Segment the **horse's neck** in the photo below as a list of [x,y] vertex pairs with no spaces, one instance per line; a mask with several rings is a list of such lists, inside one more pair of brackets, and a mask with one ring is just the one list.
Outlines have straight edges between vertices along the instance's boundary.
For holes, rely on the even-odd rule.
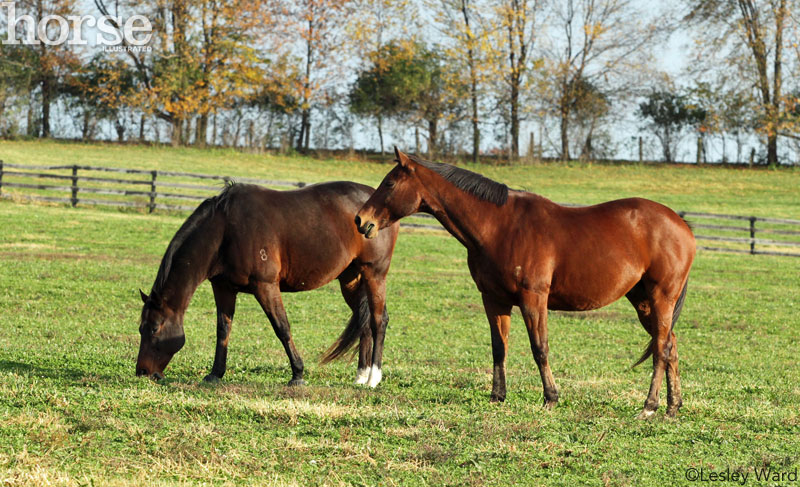
[[503,214],[506,210],[505,205],[501,206],[481,199],[458,188],[448,182],[436,186],[431,192],[433,199],[429,204],[431,212],[446,229],[470,251],[480,251],[484,246],[484,242],[491,239],[497,225],[502,219]]
[[188,306],[191,298],[199,285],[207,278],[214,259],[218,254],[219,246],[221,242],[221,230],[218,235],[205,233],[201,236],[190,236],[175,253],[169,274],[162,287],[162,296],[171,308],[183,312]]

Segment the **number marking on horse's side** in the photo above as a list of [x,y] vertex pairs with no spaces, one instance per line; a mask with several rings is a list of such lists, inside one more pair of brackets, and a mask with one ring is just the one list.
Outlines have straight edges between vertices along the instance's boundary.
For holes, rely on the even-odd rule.
[[262,248],[259,253],[262,261],[266,261],[268,258],[266,250]]

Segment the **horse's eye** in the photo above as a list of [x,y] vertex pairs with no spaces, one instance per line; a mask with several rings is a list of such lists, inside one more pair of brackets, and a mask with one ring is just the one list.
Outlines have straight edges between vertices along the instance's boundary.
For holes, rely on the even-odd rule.
[[386,182],[386,186],[389,188],[393,188],[395,185],[396,184],[394,180],[387,180]]

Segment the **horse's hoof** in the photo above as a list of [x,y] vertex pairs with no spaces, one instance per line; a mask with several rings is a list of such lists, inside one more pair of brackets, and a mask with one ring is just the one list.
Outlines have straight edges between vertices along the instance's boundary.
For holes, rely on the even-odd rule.
[[306,384],[304,380],[302,379],[293,379],[289,381],[288,386],[292,387],[301,386],[305,386]]
[[666,417],[671,418],[676,418],[678,411],[678,407],[668,407],[667,411],[666,412]]
[[500,395],[492,394],[490,397],[490,403],[500,403],[504,402],[505,398],[505,395]]
[[653,418],[655,414],[656,410],[653,410],[645,409],[641,411],[637,417],[638,420],[649,420]]
[[370,368],[368,367],[362,369],[358,369],[356,378],[355,383],[357,385],[364,385],[368,382],[370,374]]
[[549,401],[545,400],[543,406],[544,409],[549,411],[550,410],[554,409],[557,403],[557,401]]
[[208,375],[204,377],[203,381],[207,383],[217,383],[221,381],[221,378],[217,376],[212,374],[208,374]]

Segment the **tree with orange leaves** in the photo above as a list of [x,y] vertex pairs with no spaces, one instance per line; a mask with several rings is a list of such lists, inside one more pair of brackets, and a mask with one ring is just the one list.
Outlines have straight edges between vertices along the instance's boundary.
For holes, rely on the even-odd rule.
[[[128,1],[122,2],[122,9],[130,14],[141,14],[150,19],[155,29],[148,51],[125,50],[124,57],[136,70],[141,89],[134,92],[129,102],[167,122],[172,126],[172,145],[182,145],[189,141],[189,129],[191,122],[195,120],[195,142],[199,145],[206,145],[209,115],[255,92],[264,77],[263,61],[256,48],[261,38],[272,24],[268,1],[256,0],[147,0],[139,2]],[[111,15],[103,0],[94,0],[102,15]],[[113,83],[108,83],[108,88],[113,90]]]

